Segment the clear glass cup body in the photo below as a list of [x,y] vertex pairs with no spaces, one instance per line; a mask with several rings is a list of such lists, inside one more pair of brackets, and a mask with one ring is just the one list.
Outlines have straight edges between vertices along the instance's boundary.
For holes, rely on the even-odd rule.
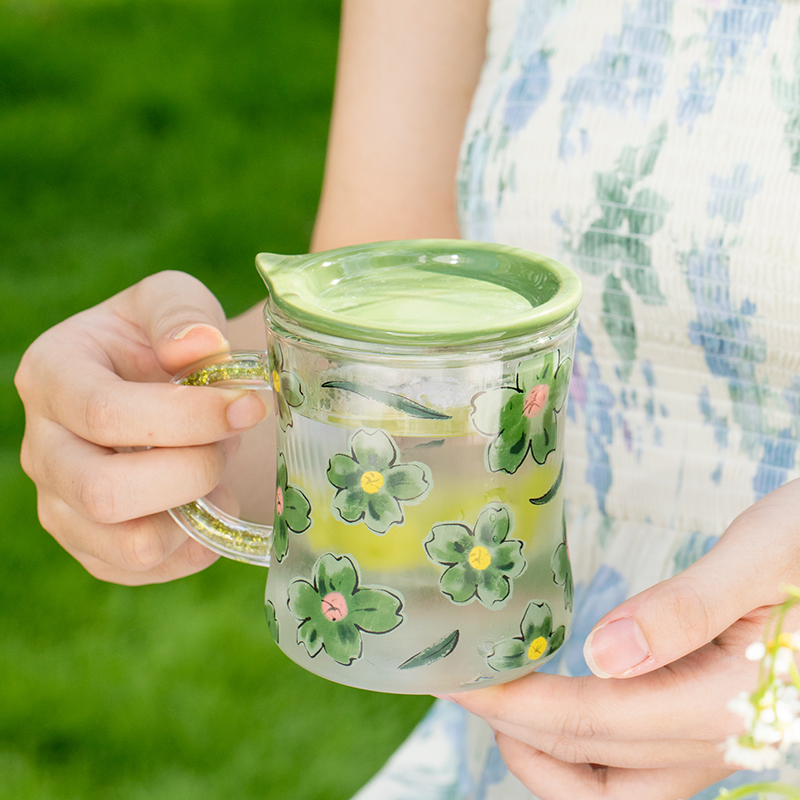
[[278,460],[274,532],[266,595],[268,627],[282,651],[303,668],[336,682],[367,689],[398,693],[449,693],[510,681],[544,664],[560,647],[571,620],[572,586],[563,516],[563,441],[567,391],[575,338],[575,314],[530,336],[470,348],[366,345],[325,337],[309,339],[300,328],[270,316],[267,307],[268,367],[275,405]]

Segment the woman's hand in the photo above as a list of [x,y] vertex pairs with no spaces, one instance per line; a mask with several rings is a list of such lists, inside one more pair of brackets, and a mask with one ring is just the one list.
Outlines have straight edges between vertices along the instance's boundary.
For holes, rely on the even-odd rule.
[[256,425],[266,414],[263,402],[253,394],[220,389],[178,386],[167,383],[172,374],[206,356],[229,349],[223,334],[227,322],[218,301],[199,281],[181,272],[162,272],[148,278],[95,307],[74,316],[42,334],[23,356],[15,381],[26,410],[26,427],[21,456],[23,468],[37,486],[40,523],[92,574],[100,579],[125,584],[162,582],[200,571],[218,557],[190,538],[173,522],[165,510],[203,496],[216,486],[225,464],[226,441],[235,444],[234,434]]
[[[597,677],[571,678],[535,673],[505,685],[451,696],[454,701],[483,718],[493,727],[501,753],[508,767],[540,800],[675,800],[690,797],[733,771],[724,763],[722,746],[728,736],[743,733],[743,720],[727,710],[728,701],[743,690],[754,691],[759,667],[745,658],[747,645],[761,640],[769,610],[784,599],[782,586],[800,583],[800,481],[793,481],[761,499],[737,518],[710,552],[682,573],[626,601],[604,617],[588,637],[585,648],[586,660]],[[798,628],[800,617],[787,618],[788,631]]]

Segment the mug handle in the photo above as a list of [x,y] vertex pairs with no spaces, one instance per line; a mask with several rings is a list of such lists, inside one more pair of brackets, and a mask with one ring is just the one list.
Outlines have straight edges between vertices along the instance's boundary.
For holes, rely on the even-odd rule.
[[[205,498],[200,499],[169,510],[170,515],[185,532],[206,547],[223,556],[236,560],[269,567],[273,527],[243,520],[229,515]],[[217,355],[191,366],[174,377],[171,382],[182,385],[201,386],[221,384],[230,388],[271,389],[266,353],[253,351],[234,351],[221,355]]]

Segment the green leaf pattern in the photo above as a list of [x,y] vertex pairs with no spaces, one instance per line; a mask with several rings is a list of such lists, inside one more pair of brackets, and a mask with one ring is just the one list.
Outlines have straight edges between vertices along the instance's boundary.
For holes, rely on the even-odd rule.
[[562,541],[555,550],[551,559],[551,567],[555,584],[564,587],[564,593],[565,609],[570,612],[573,610],[574,598],[574,584],[566,536],[566,520],[564,515],[562,525],[563,532]]
[[265,604],[265,608],[268,631],[276,644],[279,644],[279,625],[274,604],[268,599]]
[[400,670],[414,669],[427,666],[448,656],[454,651],[458,643],[460,636],[459,630],[454,630],[452,633],[444,637],[407,660],[397,667]]

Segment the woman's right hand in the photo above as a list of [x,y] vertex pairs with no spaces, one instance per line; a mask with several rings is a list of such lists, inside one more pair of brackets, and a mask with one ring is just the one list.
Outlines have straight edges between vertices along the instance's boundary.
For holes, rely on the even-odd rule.
[[44,528],[97,579],[130,585],[163,582],[197,572],[214,562],[218,556],[187,536],[165,511],[207,494],[217,484],[236,433],[251,428],[266,416],[265,404],[253,393],[168,384],[169,377],[201,358],[230,349],[224,336],[227,321],[217,300],[202,283],[182,272],[162,272],[147,278],[97,306],[73,316],[41,335],[25,352],[14,380],[27,414],[21,457],[22,467],[37,486],[39,519]]

